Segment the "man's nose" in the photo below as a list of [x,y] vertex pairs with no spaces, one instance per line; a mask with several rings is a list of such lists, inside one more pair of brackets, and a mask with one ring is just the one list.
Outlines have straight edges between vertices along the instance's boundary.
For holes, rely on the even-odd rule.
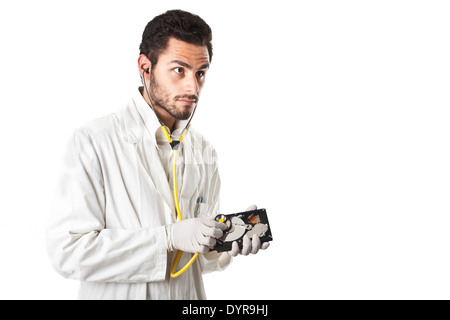
[[199,85],[197,77],[195,74],[193,74],[188,77],[186,77],[185,82],[185,92],[188,94],[193,94],[197,95],[199,90]]

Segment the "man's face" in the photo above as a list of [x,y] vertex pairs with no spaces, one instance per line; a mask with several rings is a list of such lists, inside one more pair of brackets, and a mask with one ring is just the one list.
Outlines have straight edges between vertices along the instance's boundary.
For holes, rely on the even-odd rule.
[[192,112],[194,107],[198,101],[200,92],[204,84],[206,72],[209,66],[209,54],[206,46],[197,46],[178,40],[174,38],[170,38],[166,49],[160,53],[157,63],[151,71],[150,80],[150,88],[149,92],[155,108],[160,107],[166,111],[172,117],[179,120],[185,120],[189,118]]

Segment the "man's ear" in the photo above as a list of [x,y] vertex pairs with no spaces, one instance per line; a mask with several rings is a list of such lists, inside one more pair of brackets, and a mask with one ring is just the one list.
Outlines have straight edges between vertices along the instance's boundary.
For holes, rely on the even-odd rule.
[[138,59],[138,64],[139,74],[141,77],[143,72],[144,72],[148,74],[150,73],[151,65],[151,63],[147,56],[143,54],[141,54]]

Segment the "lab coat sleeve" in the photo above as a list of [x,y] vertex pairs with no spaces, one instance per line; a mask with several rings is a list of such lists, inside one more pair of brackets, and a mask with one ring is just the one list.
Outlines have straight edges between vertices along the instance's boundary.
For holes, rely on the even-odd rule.
[[[207,215],[214,217],[220,213],[220,194],[221,182],[218,168],[216,151],[210,147],[211,151],[210,156],[215,160],[211,166],[212,173],[212,177],[207,188],[207,197],[208,209],[206,212]],[[199,259],[202,272],[203,274],[215,271],[219,271],[223,270],[231,263],[232,259],[230,255],[225,252],[219,253],[216,251],[212,251],[207,253],[199,255]]]
[[124,229],[110,229],[106,227],[105,218],[105,200],[102,173],[97,154],[98,150],[91,135],[80,129],[75,132],[63,162],[62,172],[56,193],[54,207],[51,214],[46,236],[47,250],[52,264],[57,271],[66,278],[88,281],[113,282],[122,282],[126,283],[159,281],[164,279],[166,275],[167,253],[166,235],[164,226],[146,228]]

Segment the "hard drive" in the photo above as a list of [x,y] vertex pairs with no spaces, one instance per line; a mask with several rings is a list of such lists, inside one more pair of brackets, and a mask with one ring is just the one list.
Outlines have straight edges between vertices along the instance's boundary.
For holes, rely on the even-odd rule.
[[219,252],[230,251],[232,247],[232,242],[237,240],[238,246],[242,249],[243,236],[247,235],[251,239],[255,233],[259,236],[261,243],[271,241],[273,240],[266,211],[265,209],[258,209],[256,210],[230,214],[221,214],[216,216],[215,220],[226,224],[227,228],[224,232],[223,238],[217,239],[216,244],[212,249]]

